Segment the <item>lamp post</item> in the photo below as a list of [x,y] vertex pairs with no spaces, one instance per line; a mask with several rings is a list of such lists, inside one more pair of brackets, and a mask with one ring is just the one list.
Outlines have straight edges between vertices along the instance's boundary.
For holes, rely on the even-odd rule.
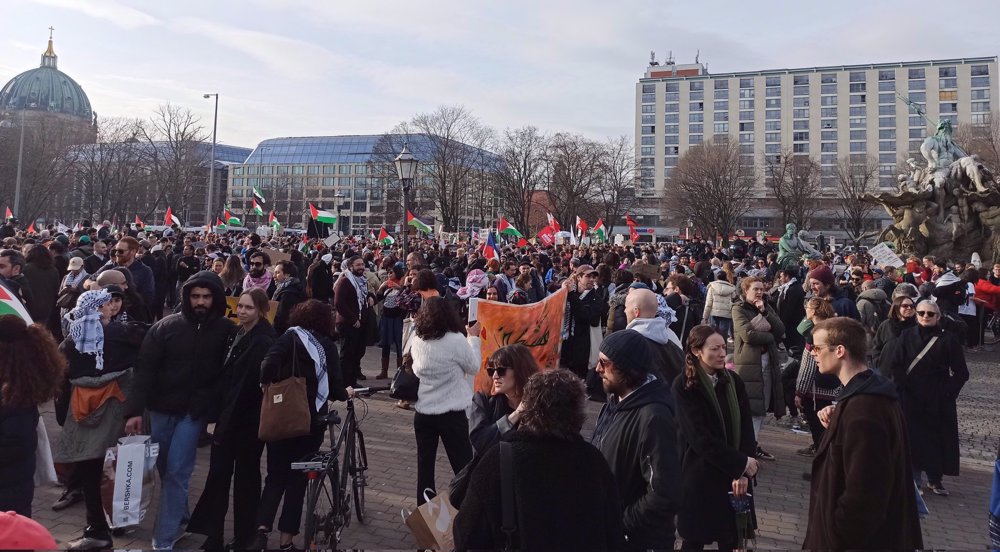
[[216,144],[217,122],[219,93],[207,93],[202,96],[205,100],[214,96],[215,100],[213,123],[212,144],[210,170],[208,188],[208,195],[206,209],[206,224],[210,228],[212,228],[211,214],[212,208],[213,187],[215,170],[215,150]]
[[399,155],[395,158],[394,162],[397,174],[401,182],[402,198],[402,217],[403,257],[404,263],[409,251],[408,244],[408,234],[406,220],[407,213],[409,209],[408,202],[408,194],[414,178],[416,174],[419,162],[408,149],[408,144],[404,143],[402,150]]
[[22,167],[25,127],[25,111],[23,108],[21,111],[20,135],[17,167],[14,204],[14,213],[18,216],[22,216],[19,208],[21,188],[22,172]]

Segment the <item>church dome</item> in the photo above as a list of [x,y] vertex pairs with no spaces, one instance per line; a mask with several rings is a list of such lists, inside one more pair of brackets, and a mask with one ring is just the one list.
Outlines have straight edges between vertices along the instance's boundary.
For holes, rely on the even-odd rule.
[[24,110],[67,115],[91,122],[94,117],[89,99],[79,84],[67,75],[57,69],[57,57],[53,49],[53,44],[50,36],[47,50],[42,55],[40,67],[21,73],[9,81],[0,91],[0,113]]

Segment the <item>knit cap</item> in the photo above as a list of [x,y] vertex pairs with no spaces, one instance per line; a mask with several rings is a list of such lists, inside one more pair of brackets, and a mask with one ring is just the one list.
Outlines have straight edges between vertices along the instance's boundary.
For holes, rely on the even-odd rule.
[[816,280],[828,286],[833,286],[835,278],[832,271],[827,265],[820,265],[820,266],[808,272],[808,278]]
[[648,371],[647,367],[650,361],[651,356],[646,338],[636,330],[626,329],[609,334],[603,341],[600,347],[600,352],[606,356],[617,366],[621,366],[631,371],[635,370]]

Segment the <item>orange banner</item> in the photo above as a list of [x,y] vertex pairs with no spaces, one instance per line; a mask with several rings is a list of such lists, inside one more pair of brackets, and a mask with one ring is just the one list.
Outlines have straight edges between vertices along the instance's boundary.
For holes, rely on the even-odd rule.
[[479,300],[477,316],[482,328],[481,359],[481,368],[475,379],[475,390],[490,394],[492,387],[492,382],[485,372],[486,361],[493,352],[506,345],[518,343],[527,346],[543,370],[558,368],[561,340],[561,333],[568,291],[562,287],[558,292],[537,303],[525,305],[513,305],[500,302]]

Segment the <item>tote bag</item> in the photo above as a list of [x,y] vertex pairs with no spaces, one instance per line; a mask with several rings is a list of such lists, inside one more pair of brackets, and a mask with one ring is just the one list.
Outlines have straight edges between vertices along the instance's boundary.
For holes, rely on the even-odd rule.
[[280,381],[264,385],[258,436],[261,441],[272,442],[307,435],[311,432],[311,411],[309,403],[305,378],[298,376],[297,365],[297,349],[298,337],[293,335],[292,362],[292,373],[290,377]]

